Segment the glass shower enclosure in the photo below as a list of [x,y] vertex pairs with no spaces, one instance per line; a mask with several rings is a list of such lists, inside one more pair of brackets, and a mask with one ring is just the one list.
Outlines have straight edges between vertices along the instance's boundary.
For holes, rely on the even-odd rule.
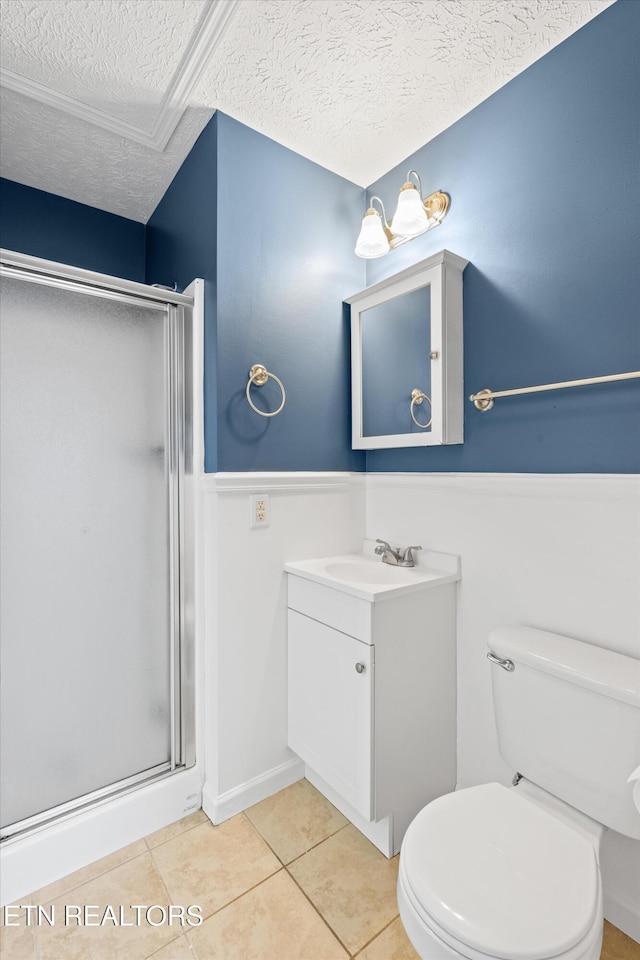
[[1,754],[1,836],[6,841],[194,763],[193,562],[191,358],[192,302],[189,297],[81,271],[3,253],[0,269],[1,396]]

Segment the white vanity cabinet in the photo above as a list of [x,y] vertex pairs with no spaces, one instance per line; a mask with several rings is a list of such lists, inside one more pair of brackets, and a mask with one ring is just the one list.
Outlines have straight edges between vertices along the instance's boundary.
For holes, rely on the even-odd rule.
[[288,565],[288,745],[305,761],[307,778],[389,857],[397,853],[409,822],[428,801],[455,788],[456,775],[455,721],[456,703],[455,595],[457,575],[446,571],[432,571],[430,578],[399,593],[388,586],[342,583],[308,578],[309,567],[320,560]]

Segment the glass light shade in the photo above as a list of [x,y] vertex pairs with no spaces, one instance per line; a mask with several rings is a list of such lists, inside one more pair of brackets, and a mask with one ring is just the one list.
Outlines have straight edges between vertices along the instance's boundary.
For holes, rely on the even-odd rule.
[[428,217],[418,190],[412,185],[404,185],[399,195],[397,208],[390,225],[393,233],[400,237],[414,237],[426,231],[430,225]]
[[355,252],[358,257],[370,259],[382,256],[390,250],[389,242],[384,232],[380,215],[371,207],[363,218],[361,230],[356,243]]

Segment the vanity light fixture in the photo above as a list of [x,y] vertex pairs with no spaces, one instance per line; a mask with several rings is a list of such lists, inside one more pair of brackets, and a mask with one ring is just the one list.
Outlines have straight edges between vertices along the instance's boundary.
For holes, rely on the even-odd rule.
[[[391,243],[394,238],[387,221],[383,203],[378,196],[372,196],[369,207],[364,216],[359,236],[356,243],[355,254],[362,258],[377,258],[389,252],[391,248]],[[382,219],[373,206],[374,201],[378,202],[382,209]]]
[[[371,196],[370,205],[363,218],[361,230],[356,243],[355,252],[359,257],[370,259],[380,257],[398,246],[440,224],[450,207],[450,197],[440,190],[423,199],[421,181],[416,170],[410,170],[399,194],[397,208],[391,223],[387,222],[383,201],[377,196]],[[382,211],[382,218],[373,205],[374,200],[379,203]],[[411,181],[412,174],[418,184]]]

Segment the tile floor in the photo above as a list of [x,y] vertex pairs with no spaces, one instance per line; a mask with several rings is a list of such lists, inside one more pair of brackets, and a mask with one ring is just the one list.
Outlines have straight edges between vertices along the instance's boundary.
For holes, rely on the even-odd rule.
[[[418,960],[398,919],[395,891],[398,859],[387,860],[331,805],[304,779],[215,828],[200,811],[22,899],[20,903],[55,907],[56,925],[26,925],[24,910],[18,918],[21,924],[0,929],[0,955],[5,960],[262,960]],[[133,923],[133,905],[201,905],[204,922],[197,928]],[[98,918],[107,906],[125,906],[124,920],[132,926],[64,926],[64,905],[99,905]],[[602,960],[640,960],[640,946],[607,923]],[[149,915],[152,923],[161,921],[159,913]]]

